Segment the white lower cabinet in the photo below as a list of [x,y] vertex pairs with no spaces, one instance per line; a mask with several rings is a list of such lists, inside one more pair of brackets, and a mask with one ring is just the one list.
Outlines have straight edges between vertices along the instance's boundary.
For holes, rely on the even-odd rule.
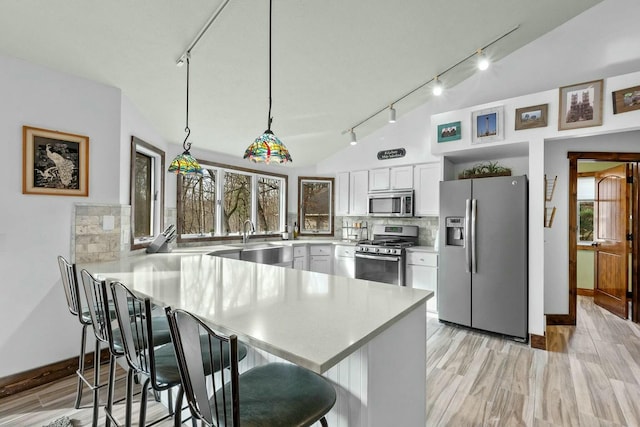
[[308,264],[307,245],[293,246],[293,268],[300,270],[309,270]]
[[427,311],[437,313],[437,275],[438,257],[437,253],[413,250],[407,251],[406,278],[406,283],[408,287],[433,291],[434,293],[433,297],[427,301]]
[[323,273],[328,274],[332,274],[332,254],[332,245],[313,245],[313,244],[309,246],[309,270],[311,271]]
[[352,278],[355,278],[355,247],[351,245],[334,245],[334,255],[333,275]]

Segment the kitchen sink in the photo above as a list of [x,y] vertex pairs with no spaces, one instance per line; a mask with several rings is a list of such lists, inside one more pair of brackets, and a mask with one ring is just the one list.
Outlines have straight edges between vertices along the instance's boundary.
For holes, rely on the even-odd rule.
[[209,253],[209,255],[241,260],[263,264],[286,266],[292,266],[293,258],[293,248],[290,246],[283,246],[266,243],[244,245],[237,250],[228,250]]

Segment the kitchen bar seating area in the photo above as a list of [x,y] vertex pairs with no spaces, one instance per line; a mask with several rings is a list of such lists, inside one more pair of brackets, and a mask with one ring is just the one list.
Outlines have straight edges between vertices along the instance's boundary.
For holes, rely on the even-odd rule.
[[[204,250],[133,256],[110,262],[80,264],[79,268],[92,271],[99,280],[124,282],[131,291],[157,305],[184,310],[193,314],[224,335],[234,335],[249,347],[248,355],[240,364],[240,384],[245,373],[274,362],[298,365],[325,377],[336,391],[336,403],[326,417],[329,426],[386,426],[402,415],[409,423],[424,424],[426,397],[426,357],[424,341],[413,338],[426,336],[426,301],[432,296],[430,292],[376,282],[261,264],[211,255],[210,248]],[[413,354],[412,360],[399,366],[396,362],[396,348],[405,348]]]

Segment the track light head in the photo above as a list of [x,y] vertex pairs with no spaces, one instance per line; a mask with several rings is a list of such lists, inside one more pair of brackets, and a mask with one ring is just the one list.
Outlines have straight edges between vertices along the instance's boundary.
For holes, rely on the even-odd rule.
[[440,96],[443,92],[444,88],[441,82],[437,76],[436,76],[434,80],[434,85],[432,91],[433,95],[438,96]]
[[391,123],[395,123],[396,121],[396,111],[392,104],[389,108],[389,117],[388,122]]
[[490,62],[489,60],[482,50],[483,49],[479,49],[478,51],[477,66],[479,70],[483,71],[489,68]]
[[350,133],[350,144],[353,145],[357,145],[357,141],[355,132],[354,132],[352,128],[349,133]]

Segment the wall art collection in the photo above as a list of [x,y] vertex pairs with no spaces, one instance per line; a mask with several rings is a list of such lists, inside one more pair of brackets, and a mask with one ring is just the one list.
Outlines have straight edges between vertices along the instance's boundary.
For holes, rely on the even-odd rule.
[[[559,92],[558,115],[558,127],[559,131],[603,125],[604,79],[592,81],[560,87]],[[477,144],[504,140],[504,106],[496,107],[472,112],[471,122],[472,126],[471,144]],[[514,114],[514,129],[518,131],[548,126],[548,113],[549,103],[519,108],[516,108]],[[611,92],[612,98],[613,113],[617,114],[640,110],[640,85]],[[442,143],[461,139],[461,121],[437,125],[437,142]]]

